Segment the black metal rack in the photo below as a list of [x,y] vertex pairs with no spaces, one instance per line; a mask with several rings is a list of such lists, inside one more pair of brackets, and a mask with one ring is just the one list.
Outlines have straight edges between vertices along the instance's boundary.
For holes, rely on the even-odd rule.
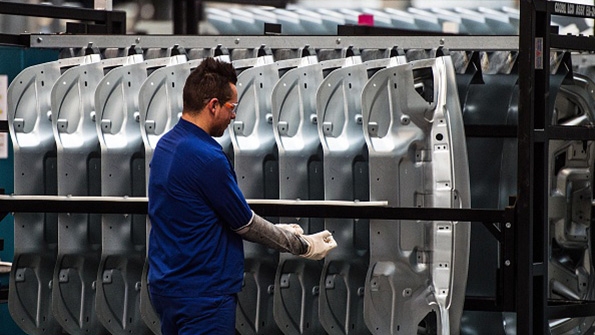
[[518,144],[519,153],[518,186],[518,196],[515,209],[516,217],[516,265],[517,273],[516,290],[517,334],[549,334],[548,319],[587,316],[595,315],[595,302],[584,301],[578,302],[548,300],[548,266],[549,254],[548,191],[547,181],[549,140],[557,139],[594,140],[595,136],[592,128],[584,127],[567,128],[551,125],[552,111],[549,96],[550,63],[550,49],[562,49],[595,51],[595,45],[593,37],[575,36],[560,36],[551,27],[551,15],[560,15],[587,18],[595,18],[595,6],[537,0],[538,1],[521,1],[521,26],[519,40],[519,84],[520,90]]
[[[40,17],[68,19],[75,20],[81,20],[81,22],[67,22],[66,33],[91,34],[126,34],[126,13],[122,11],[117,11],[97,10],[80,8],[64,7],[49,5],[41,5],[0,1],[0,14]],[[14,45],[18,40],[9,42]],[[7,40],[11,36],[5,36]]]
[[[514,208],[510,207],[504,210],[492,209],[417,208],[389,207],[373,203],[362,202],[358,203],[342,202],[320,203],[316,201],[299,201],[293,202],[268,200],[264,202],[249,199],[248,203],[253,210],[263,216],[276,217],[284,216],[330,218],[358,218],[381,219],[467,221],[484,225],[501,245],[500,257],[501,261],[501,269],[496,279],[500,289],[495,297],[481,297],[467,296],[465,300],[465,309],[479,311],[514,311],[514,291],[507,289],[514,286],[515,278],[515,269],[510,265],[514,255],[513,247],[514,243]],[[0,195],[0,220],[11,212],[79,213],[100,213],[147,214],[147,198],[122,197],[46,196],[14,196]]]
[[[518,243],[515,236],[518,227],[516,223],[514,206],[502,210],[496,209],[411,208],[401,208],[370,206],[357,206],[326,204],[322,205],[305,202],[290,204],[259,204],[249,202],[252,208],[263,216],[289,216],[332,218],[368,218],[402,220],[407,219],[459,221],[469,221],[484,225],[500,245],[499,266],[496,295],[492,297],[482,297],[466,296],[464,310],[505,312],[515,312],[519,304],[515,301],[518,263],[514,261]],[[0,196],[0,218],[11,212],[129,213],[146,213],[146,199],[132,198],[111,199],[105,198],[71,197]],[[375,40],[368,37],[301,37],[271,36],[251,37],[236,37],[212,38],[186,37],[185,46],[196,47],[220,44],[241,47],[260,45],[264,39],[269,47],[284,47],[309,44],[315,47],[328,47],[333,45],[340,49],[343,45],[360,45],[367,48],[386,47],[386,36]],[[144,45],[163,47],[171,45],[172,38],[158,37],[154,40],[146,36],[137,37],[131,36],[106,37],[105,41],[99,36],[87,35],[83,37],[75,36],[29,35],[29,47],[45,47],[49,48],[83,46],[92,40],[97,47],[104,45],[114,47],[129,46],[129,39],[135,42],[142,40]],[[434,46],[443,45],[454,50],[462,50],[479,47],[476,38],[456,36],[451,37],[431,36],[424,38],[409,36],[405,38],[400,36],[396,44],[411,48],[426,44]],[[516,126],[471,126],[467,128],[470,136],[484,137],[485,136],[506,137],[515,136]],[[502,46],[515,47],[509,42],[518,40],[510,37],[488,37],[494,42],[486,50],[502,50]],[[6,123],[1,127],[8,129]]]
[[[548,141],[555,139],[580,140],[595,140],[595,128],[576,126],[571,128],[551,125],[551,109],[549,96],[550,48],[595,51],[595,38],[582,36],[563,36],[551,32],[551,15],[560,15],[595,18],[595,6],[590,6],[537,0],[521,2],[521,27],[518,39],[520,100],[518,128],[507,126],[495,132],[507,137],[516,135],[518,139],[518,193],[513,206],[503,210],[403,208],[330,205],[321,206],[304,202],[300,204],[251,204],[254,210],[266,216],[290,215],[320,217],[360,217],[384,219],[435,219],[480,222],[486,226],[501,246],[498,294],[492,298],[466,297],[465,309],[473,310],[517,312],[517,334],[549,334],[548,319],[595,315],[595,302],[548,300],[548,263],[549,225],[547,217]],[[146,199],[42,199],[0,196],[0,219],[10,212],[84,212],[105,213],[146,213]],[[313,46],[334,44],[338,47],[350,44],[365,46],[390,43],[384,35],[381,44],[370,35],[362,39],[353,39],[348,36],[334,37],[274,37],[268,36],[252,37],[244,36],[212,38],[206,40],[180,36],[179,43],[186,46],[223,44],[241,47],[266,43],[269,47],[308,44]],[[74,36],[28,35],[18,37],[19,44],[29,47],[54,48],[60,45],[67,47],[87,45]],[[143,41],[142,46],[164,46],[159,37],[143,36],[126,36],[104,43],[109,37],[89,36],[88,41],[94,41],[95,45],[110,44],[115,47],[125,47]],[[453,41],[460,42],[461,48],[474,38],[444,36],[446,46]],[[511,40],[493,36],[493,49],[498,50],[500,40],[509,45]],[[467,127],[468,135],[482,136],[482,129]],[[416,37],[411,43],[423,44],[433,38]],[[8,123],[0,120],[0,132],[8,132]],[[399,43],[400,47],[407,47],[406,43]],[[410,39],[400,38],[406,42]]]

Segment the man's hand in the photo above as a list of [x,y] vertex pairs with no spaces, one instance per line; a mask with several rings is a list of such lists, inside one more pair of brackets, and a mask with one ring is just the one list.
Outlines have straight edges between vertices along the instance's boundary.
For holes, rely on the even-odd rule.
[[294,234],[301,235],[304,233],[304,232],[300,225],[298,224],[285,224],[279,223],[281,224],[275,224],[276,227],[283,229]]
[[309,235],[304,235],[300,236],[309,244],[308,249],[306,253],[300,255],[300,256],[308,259],[317,260],[323,259],[327,255],[329,251],[338,246],[332,235],[327,229],[323,231]]

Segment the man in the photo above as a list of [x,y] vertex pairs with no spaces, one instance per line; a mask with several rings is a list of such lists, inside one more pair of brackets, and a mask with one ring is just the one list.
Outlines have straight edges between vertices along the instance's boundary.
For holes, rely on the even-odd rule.
[[207,57],[187,78],[183,91],[183,111],[181,119],[157,144],[151,164],[149,184],[149,215],[152,225],[149,243],[149,289],[153,305],[160,316],[163,335],[182,334],[235,335],[236,294],[241,290],[244,257],[242,239],[263,244],[271,248],[317,260],[323,258],[336,244],[330,232],[324,231],[311,235],[304,235],[299,225],[273,224],[252,212],[238,186],[235,174],[225,153],[212,136],[221,136],[235,116],[237,103],[236,74],[233,65]]

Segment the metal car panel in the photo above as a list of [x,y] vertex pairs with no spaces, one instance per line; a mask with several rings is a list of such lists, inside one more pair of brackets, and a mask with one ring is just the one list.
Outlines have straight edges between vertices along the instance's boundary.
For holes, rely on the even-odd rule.
[[[266,53],[259,57],[233,63],[237,70],[241,70],[237,83],[238,96],[237,117],[231,124],[230,135],[233,148],[233,160],[239,186],[246,198],[259,199],[277,199],[279,195],[279,168],[277,148],[273,131],[273,116],[271,108],[271,95],[281,73],[297,66],[303,62],[308,62],[307,57],[302,59],[290,59],[274,62],[272,56]],[[244,242],[245,265],[243,287],[238,296],[238,303],[236,329],[243,334],[271,334],[280,333],[277,316],[272,313],[277,308],[273,300],[273,287],[278,288],[275,284],[276,272],[279,255],[264,246],[249,242]]]
[[[141,55],[133,55],[130,63],[112,70],[100,81],[95,92],[96,127],[101,149],[101,196],[145,196],[146,184],[144,150],[139,124],[138,92],[148,74],[156,69],[185,60],[185,57],[171,57],[143,60]],[[96,284],[96,308],[98,317],[110,334],[148,334],[152,333],[142,320],[139,307],[142,271],[146,252],[146,228],[145,215],[133,214],[103,214],[102,219],[102,252]]]
[[[330,73],[321,84],[317,93],[317,107],[319,122],[318,132],[324,153],[324,200],[335,200],[364,201],[369,199],[368,157],[362,127],[361,93],[370,75],[379,69],[406,62],[403,56],[372,60],[362,63],[357,55],[347,65]],[[369,257],[369,244],[368,219],[325,219],[325,228],[333,233],[339,246],[325,258],[319,285],[320,289],[319,308],[320,320],[328,334],[369,333],[363,318],[363,290]]]
[[[591,229],[593,194],[593,169],[595,157],[595,143],[591,141],[577,141],[551,140],[549,144],[548,163],[548,218],[551,236],[549,248],[548,285],[548,298],[554,300],[577,301],[586,301],[593,300],[595,296],[595,281],[592,257]],[[590,125],[595,120],[593,114],[595,103],[593,89],[595,85],[592,80],[581,74],[563,70],[553,76],[551,81],[552,91],[555,95],[555,102],[552,114],[552,124],[565,126]],[[594,331],[595,316],[549,320],[551,334],[588,334]]]
[[[96,120],[94,100],[95,89],[105,73],[130,61],[126,56],[112,59],[101,60],[69,69],[58,80],[51,91],[52,121],[53,130],[57,148],[58,195],[80,195],[84,196],[101,194],[101,157],[99,143],[95,124]],[[52,306],[54,314],[64,329],[71,334],[109,334],[97,317],[95,306],[95,287],[101,251],[101,215],[87,214],[59,213],[58,218],[58,255],[52,282]]]
[[[362,95],[364,132],[370,156],[370,200],[388,200],[389,205],[407,207],[442,207],[465,208],[470,206],[468,165],[462,118],[452,62],[449,56],[415,61],[379,71],[369,80]],[[469,222],[389,220],[370,220],[370,265],[367,276],[364,297],[364,317],[369,329],[375,334],[415,334],[420,329],[441,334],[459,333],[468,266]]]
[[[182,100],[182,90],[186,79],[192,70],[201,63],[203,59],[198,59],[186,61],[186,56],[178,55],[171,65],[155,69],[143,82],[139,89],[138,95],[139,117],[140,134],[144,145],[145,169],[145,181],[147,186],[150,169],[150,163],[155,148],[160,138],[176,124],[180,117],[183,109]],[[152,305],[148,288],[147,276],[148,272],[148,264],[146,258],[142,271],[139,299],[141,318],[153,333],[157,335],[161,334],[161,327],[160,320]],[[147,215],[145,223],[145,242],[148,247],[148,242],[151,224]]]
[[[276,82],[272,92],[271,102],[273,119],[273,131],[278,150],[279,178],[279,199],[306,200],[323,199],[322,180],[322,154],[317,131],[316,102],[316,90],[323,77],[323,68],[318,62],[316,56],[303,57],[301,65],[288,71]],[[312,287],[317,285],[321,268],[320,263],[311,261],[286,253],[281,253],[279,259],[274,297],[275,319],[285,334],[320,332],[320,326],[317,315],[318,307],[310,291]],[[282,217],[278,221],[299,224],[306,233],[318,232],[323,227],[320,219]],[[310,327],[300,327],[306,324]],[[302,295],[302,299],[295,298]]]
[[[84,63],[87,57],[76,57],[40,64],[26,68],[14,78],[8,90],[8,118],[14,153],[14,193],[18,195],[57,195],[56,146],[52,130],[50,94],[54,84],[66,69]],[[21,329],[30,334],[60,334],[62,329],[51,311],[51,283],[57,252],[57,215],[48,213],[14,213],[14,258],[10,276],[8,306],[13,319]]]

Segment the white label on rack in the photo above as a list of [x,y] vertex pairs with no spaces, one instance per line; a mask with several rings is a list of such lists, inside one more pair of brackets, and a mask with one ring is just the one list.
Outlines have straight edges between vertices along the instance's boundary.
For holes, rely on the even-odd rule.
[[8,79],[7,75],[0,75],[0,120],[7,120],[7,97],[8,83]]
[[553,14],[567,15],[572,16],[577,16],[582,17],[591,18],[595,16],[595,7],[589,4],[589,1],[582,1],[585,3],[579,4],[573,3],[555,2],[553,9]]
[[543,69],[543,38],[541,37],[536,37],[535,40],[535,69]]
[[8,147],[9,143],[8,142],[8,134],[6,133],[0,133],[0,159],[4,159],[8,158]]

